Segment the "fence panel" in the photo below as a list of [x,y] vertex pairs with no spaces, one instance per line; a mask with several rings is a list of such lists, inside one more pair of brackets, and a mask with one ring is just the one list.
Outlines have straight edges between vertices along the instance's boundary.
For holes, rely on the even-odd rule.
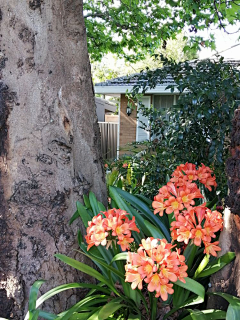
[[102,155],[104,159],[113,159],[117,157],[117,141],[118,129],[118,125],[117,123],[105,122],[99,122],[99,124],[101,135],[101,147]]

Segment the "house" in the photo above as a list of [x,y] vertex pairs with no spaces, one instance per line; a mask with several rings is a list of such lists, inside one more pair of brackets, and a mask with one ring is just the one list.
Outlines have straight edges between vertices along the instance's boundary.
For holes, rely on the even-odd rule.
[[[132,90],[133,86],[137,84],[139,74],[135,74],[128,77],[126,76],[117,78],[103,82],[95,84],[95,93],[107,96],[111,96],[120,98],[119,119],[119,124],[118,149],[120,149],[125,146],[125,145],[134,141],[143,141],[149,139],[149,133],[140,127],[142,122],[148,124],[148,119],[139,112],[137,113],[137,108],[132,109],[130,115],[127,114],[128,99],[126,96],[126,92],[130,92]],[[154,88],[147,91],[145,95],[141,99],[142,103],[147,107],[152,104],[156,109],[162,108],[163,110],[175,104],[178,96],[178,92],[171,93],[170,89],[165,90],[167,86],[174,83],[173,79],[168,75],[166,79],[161,85],[158,85]]]

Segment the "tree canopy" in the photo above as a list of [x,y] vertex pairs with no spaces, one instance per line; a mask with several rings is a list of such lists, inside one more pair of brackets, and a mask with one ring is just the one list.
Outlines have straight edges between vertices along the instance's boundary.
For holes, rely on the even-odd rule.
[[88,40],[88,50],[92,60],[101,60],[104,54],[111,52],[130,60],[134,59],[139,60],[143,58],[147,52],[152,53],[160,46],[165,46],[168,39],[176,37],[176,35],[184,30],[188,31],[190,35],[190,41],[185,50],[200,48],[200,46],[210,46],[214,47],[214,39],[213,34],[208,40],[198,35],[198,31],[208,28],[213,25],[221,29],[226,29],[227,24],[233,24],[240,19],[240,0],[234,0],[157,0],[104,0],[100,1],[96,0],[86,0],[84,4],[84,14]]
[[177,62],[183,61],[190,60],[197,58],[197,53],[193,51],[189,51],[183,52],[183,48],[187,45],[187,40],[184,40],[184,34],[182,33],[177,35],[176,39],[170,39],[167,43],[165,48],[159,48],[155,50],[153,55],[147,54],[146,55],[143,60],[134,62],[123,60],[125,59],[119,59],[116,54],[112,54],[110,53],[103,57],[102,61],[93,61],[91,65],[93,82],[96,83],[105,81],[109,79],[115,78],[127,75],[134,73],[138,73],[145,69],[149,69],[154,70],[154,69],[162,67],[163,63],[159,58],[159,55],[163,55],[167,59]]

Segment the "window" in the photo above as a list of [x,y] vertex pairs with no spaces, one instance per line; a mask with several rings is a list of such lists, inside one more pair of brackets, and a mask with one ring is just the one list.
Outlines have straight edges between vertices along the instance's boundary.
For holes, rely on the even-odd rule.
[[175,99],[173,99],[177,96],[171,95],[154,95],[154,108],[155,108],[160,111],[162,111],[163,116],[165,116],[167,120],[169,120],[167,116],[166,117],[167,110],[171,107],[172,107],[175,102]]

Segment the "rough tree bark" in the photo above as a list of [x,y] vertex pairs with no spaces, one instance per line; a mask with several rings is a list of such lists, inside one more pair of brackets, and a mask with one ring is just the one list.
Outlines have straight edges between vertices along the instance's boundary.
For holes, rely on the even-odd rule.
[[[221,255],[230,251],[235,252],[236,258],[233,262],[221,270],[211,278],[212,287],[211,291],[216,292],[224,292],[240,297],[240,107],[235,112],[235,114],[232,123],[231,144],[230,148],[231,152],[231,156],[226,163],[226,171],[228,178],[229,195],[226,200],[226,205],[227,207],[224,212],[224,228],[220,236],[220,247],[222,248]],[[227,305],[226,301],[223,299],[210,296],[208,304],[209,308],[226,309]]]
[[[79,274],[54,259],[55,252],[76,256],[73,250],[76,239],[76,231],[68,226],[68,222],[75,209],[75,201],[91,189],[96,193],[100,201],[105,199],[106,193],[99,146],[99,130],[97,121],[87,48],[85,27],[82,15],[82,0],[0,0],[0,77],[0,221],[0,317],[22,319],[26,310],[29,288],[36,279],[45,279],[49,281],[44,290],[51,288],[59,284],[81,280]],[[61,301],[55,299],[52,307],[46,306],[53,312],[58,312],[75,302],[75,297],[72,293],[62,297]],[[77,259],[83,259],[79,254]]]

